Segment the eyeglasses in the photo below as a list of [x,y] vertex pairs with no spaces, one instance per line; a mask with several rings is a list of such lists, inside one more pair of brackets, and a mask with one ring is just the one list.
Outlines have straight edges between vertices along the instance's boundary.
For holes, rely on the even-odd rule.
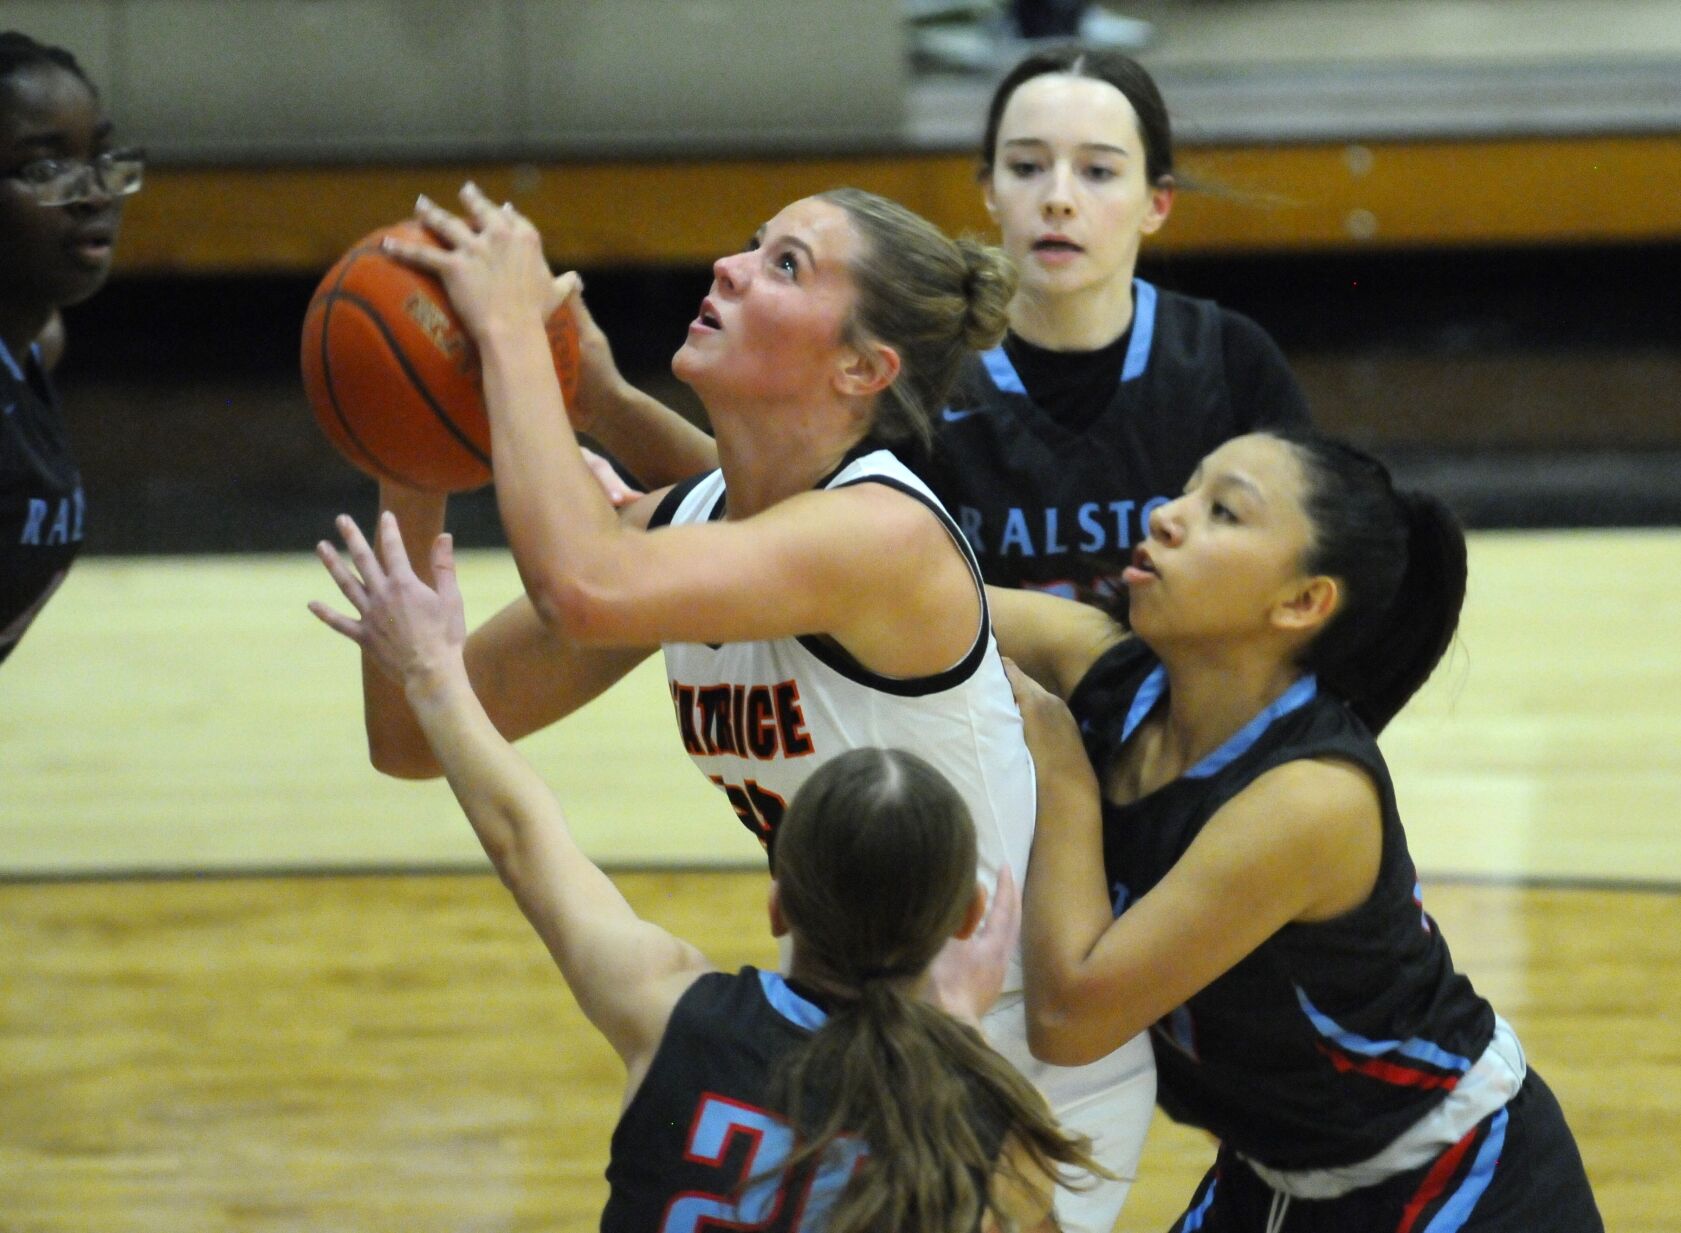
[[142,187],[146,152],[138,147],[101,153],[90,160],[48,158],[27,163],[2,177],[21,185],[40,206],[65,206],[88,200],[95,196],[95,187],[113,197],[132,195]]

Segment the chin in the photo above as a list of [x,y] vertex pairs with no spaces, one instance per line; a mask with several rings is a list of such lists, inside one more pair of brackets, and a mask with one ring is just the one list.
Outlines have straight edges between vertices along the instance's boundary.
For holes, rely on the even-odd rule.
[[81,268],[70,272],[56,281],[55,293],[52,297],[54,306],[60,308],[69,307],[79,304],[95,295],[107,283],[112,266],[108,262],[96,268]]

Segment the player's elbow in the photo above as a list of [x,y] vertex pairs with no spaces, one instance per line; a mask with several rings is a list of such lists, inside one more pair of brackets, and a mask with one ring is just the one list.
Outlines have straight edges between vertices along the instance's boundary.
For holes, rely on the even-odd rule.
[[614,645],[619,639],[620,614],[603,589],[588,579],[575,576],[543,576],[527,580],[527,593],[540,619],[553,633],[576,645],[587,646]]
[[420,780],[436,778],[442,773],[442,769],[429,749],[424,747],[416,748],[412,743],[393,739],[389,735],[370,730],[368,734],[369,761],[376,771],[393,778],[407,780]]
[[1114,1045],[1104,1043],[1109,1033],[1100,1030],[1104,1025],[1095,1022],[1091,1007],[1072,990],[1049,991],[1042,987],[1036,989],[1029,985],[1026,1001],[1027,1041],[1030,1052],[1038,1060],[1061,1066],[1080,1066],[1096,1061],[1112,1050]]

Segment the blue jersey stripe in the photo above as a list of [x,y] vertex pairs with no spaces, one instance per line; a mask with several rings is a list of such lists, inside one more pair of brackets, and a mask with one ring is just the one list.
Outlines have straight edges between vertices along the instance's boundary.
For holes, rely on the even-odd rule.
[[758,974],[762,990],[772,1007],[785,1018],[799,1027],[814,1031],[821,1027],[828,1017],[822,1009],[793,991],[780,974],[759,969]]
[[[1317,695],[1317,682],[1314,674],[1308,674],[1295,682],[1282,694],[1218,747],[1185,772],[1183,778],[1198,779],[1212,777],[1250,749],[1274,721],[1304,706]],[[1165,666],[1159,664],[1146,678],[1135,694],[1123,725],[1121,742],[1127,741],[1165,690],[1167,683]]]
[[1502,1150],[1509,1117],[1507,1109],[1502,1108],[1489,1119],[1489,1132],[1478,1152],[1471,1171],[1426,1227],[1422,1233],[1453,1233],[1465,1227],[1477,1204],[1492,1182]]
[[1295,985],[1296,998],[1304,1013],[1320,1034],[1348,1052],[1369,1056],[1397,1053],[1443,1069],[1463,1073],[1468,1071],[1472,1064],[1469,1059],[1453,1054],[1430,1042],[1417,1039],[1379,1041],[1370,1039],[1348,1031],[1315,1007],[1303,989]]
[[1002,344],[980,354],[980,358],[995,385],[1001,392],[1026,396],[1027,391],[1023,382],[1006,353]]
[[1193,1233],[1202,1228],[1213,1202],[1218,1181],[1217,1177],[1211,1179],[1200,1203],[1193,1209],[1186,1213],[1182,1221],[1177,1227],[1176,1233]]
[[1135,305],[1132,332],[1120,379],[1123,383],[1137,379],[1146,372],[1156,319],[1157,291],[1153,285],[1141,279],[1135,279],[1133,284]]
[[[24,374],[19,364],[3,341],[0,341],[0,361],[15,380],[21,383],[25,380]],[[39,352],[32,346],[33,351],[39,358]]]

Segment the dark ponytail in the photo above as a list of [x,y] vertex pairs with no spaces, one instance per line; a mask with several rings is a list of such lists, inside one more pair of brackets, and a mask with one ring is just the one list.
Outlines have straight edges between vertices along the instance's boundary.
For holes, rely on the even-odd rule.
[[971,1029],[907,992],[962,921],[975,887],[975,837],[967,809],[950,784],[925,761],[903,750],[859,749],[828,762],[804,785],[779,826],[773,861],[782,911],[794,935],[798,963],[832,998],[828,1019],[804,1045],[785,1056],[771,1074],[766,1102],[787,1115],[801,1145],[785,1164],[792,1170],[818,1162],[841,1134],[861,1139],[869,1154],[824,1220],[824,1233],[970,1233],[992,1202],[990,1185],[995,1169],[1025,1157],[1049,1177],[1060,1164],[1100,1173],[1085,1142],[1061,1131],[1038,1092]]
[[1463,604],[1467,580],[1465,538],[1456,518],[1438,498],[1423,492],[1397,491],[1383,463],[1346,443],[1312,434],[1275,433],[1294,448],[1306,478],[1305,508],[1314,533],[1304,570],[1337,578],[1343,592],[1341,607],[1303,654],[1302,666],[1317,674],[1323,688],[1348,702],[1374,734],[1380,732],[1430,675],[1452,641]]

